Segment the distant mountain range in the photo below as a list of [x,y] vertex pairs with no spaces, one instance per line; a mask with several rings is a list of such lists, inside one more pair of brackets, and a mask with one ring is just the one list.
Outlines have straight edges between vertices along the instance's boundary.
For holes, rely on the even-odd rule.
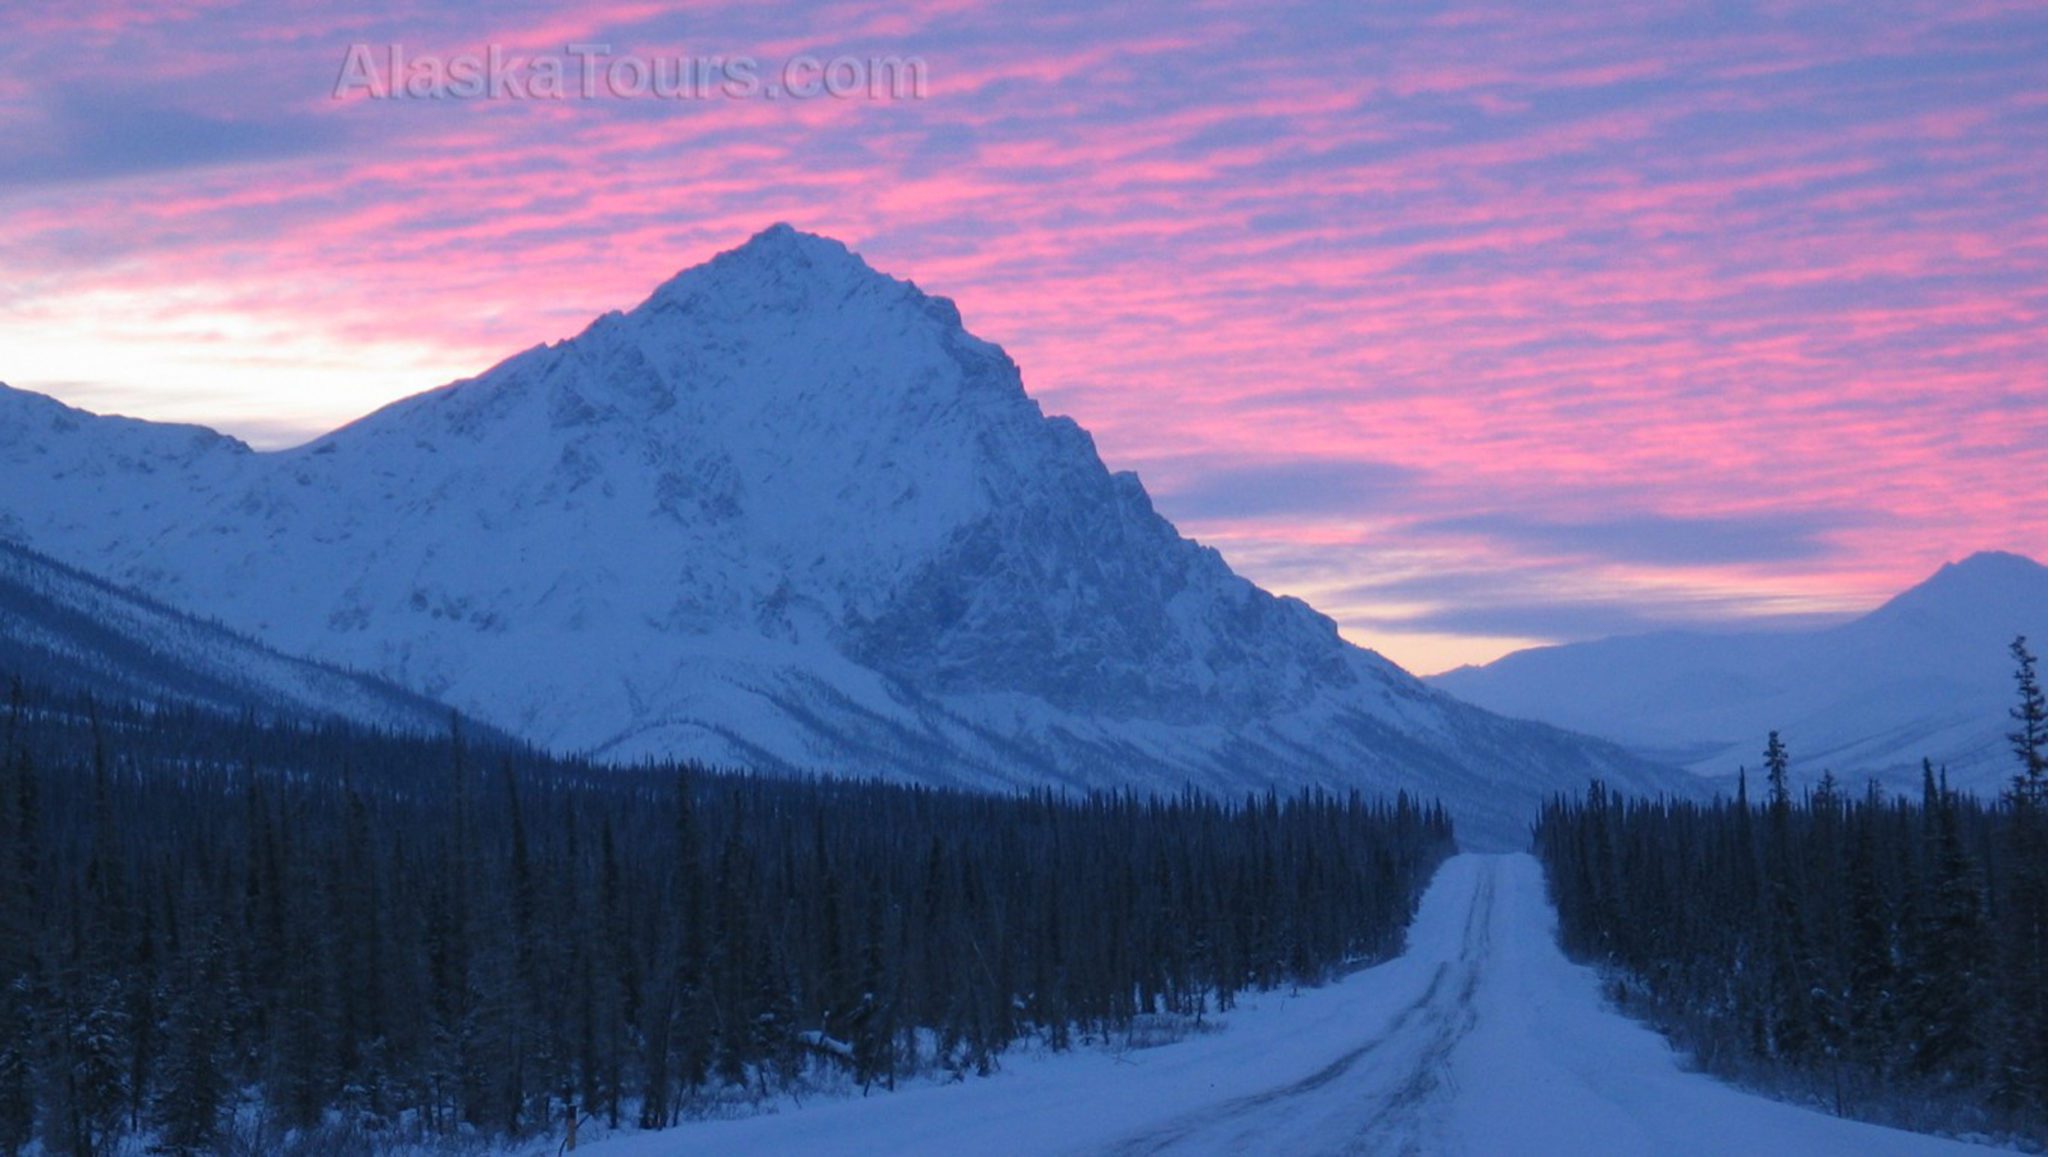
[[1538,800],[1597,775],[1638,790],[1696,791],[1692,779],[1611,744],[1474,709],[1341,638],[1332,622],[1301,602],[1263,592],[1158,515],[1135,475],[1108,472],[1080,426],[1040,412],[1004,351],[967,333],[953,303],[876,272],[839,243],[779,226],[669,281],[632,312],[605,314],[574,339],[529,350],[474,378],[404,400],[300,448],[266,454],[207,430],[88,415],[38,395],[0,388],[0,536],[296,655],[372,673],[552,748],[620,760],[671,754],[776,772],[814,771],[986,788],[1055,786],[1234,792],[1315,785],[1442,797],[1469,845],[1520,846]]
[[1979,792],[1996,793],[2017,768],[2005,736],[2013,727],[2007,711],[2016,702],[2009,645],[2016,635],[2029,635],[2036,654],[2048,653],[2048,568],[2014,553],[1981,553],[1950,565],[1865,616],[1830,628],[1800,632],[1734,634],[1662,633],[1530,650],[1434,677],[1431,684],[1497,712],[1608,736],[1645,755],[1718,777],[1757,766],[1769,730],[1781,730],[1807,780],[1830,768],[1853,785],[1873,776],[1897,788],[1914,788],[1923,756],[1948,769],[1952,782]]

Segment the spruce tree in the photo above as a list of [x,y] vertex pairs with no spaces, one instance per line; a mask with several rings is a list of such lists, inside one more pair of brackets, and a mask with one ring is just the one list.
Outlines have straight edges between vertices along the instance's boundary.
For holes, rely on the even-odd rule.
[[168,1018],[163,1087],[154,1104],[160,1151],[184,1157],[214,1152],[231,1091],[228,1063],[230,1059],[221,993],[225,980],[223,948],[211,935],[182,965],[182,982]]
[[2011,795],[2018,802],[2039,807],[2048,806],[2048,705],[2037,677],[2035,656],[2028,649],[2026,637],[2022,634],[2008,648],[2014,660],[2019,703],[2009,711],[2017,727],[2008,737],[2020,764],[2011,784]]
[[1769,734],[1764,756],[1769,788],[1769,805],[1774,815],[1790,807],[1791,797],[1788,777],[1789,755],[1778,731],[1773,730]]
[[38,967],[33,946],[35,939],[38,852],[41,822],[36,801],[35,766],[26,749],[19,745],[24,706],[22,685],[18,678],[12,681],[5,750],[0,750],[0,1154],[13,1157],[32,1139],[34,1129],[35,977]]
[[27,975],[17,975],[0,981],[0,1156],[14,1157],[32,1140],[35,1124],[35,997]]
[[1913,951],[1914,983],[1909,1002],[1912,1034],[1909,1044],[1914,1072],[1947,1084],[1967,1083],[1978,1076],[1981,1058],[1978,1016],[1982,995],[1978,965],[1984,954],[1981,887],[1957,826],[1957,800],[1943,779],[1937,783],[1930,763],[1923,763],[1923,828],[1926,845],[1920,923]]
[[1807,974],[1807,939],[1794,844],[1792,804],[1787,772],[1790,758],[1778,732],[1769,732],[1765,756],[1769,787],[1766,881],[1769,900],[1769,959],[1770,1037],[1773,1055],[1797,1064],[1814,1045],[1818,1027],[1812,1006],[1812,979]]
[[2005,799],[2013,828],[2014,855],[2005,873],[2006,900],[1998,929],[2003,967],[2005,1011],[1999,1061],[1999,1097],[2008,1107],[2033,1112],[2048,1110],[2048,709],[2024,635],[2011,644],[2019,702],[2009,712],[2018,726],[2009,736],[2019,765]]
[[1873,1075],[1883,1076],[1896,1019],[1895,994],[1896,974],[1893,956],[1894,932],[1889,901],[1880,874],[1878,825],[1882,822],[1883,796],[1874,780],[1860,808],[1853,814],[1854,832],[1850,842],[1848,896],[1850,930],[1847,999],[1849,1012],[1847,1048],[1849,1059]]

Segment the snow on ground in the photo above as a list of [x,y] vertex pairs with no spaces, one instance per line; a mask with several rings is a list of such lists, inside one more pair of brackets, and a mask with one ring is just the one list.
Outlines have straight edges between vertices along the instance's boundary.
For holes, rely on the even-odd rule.
[[586,1145],[579,1152],[604,1157],[664,1157],[671,1154],[1207,1154],[1211,1153],[1632,1154],[1928,1155],[1985,1151],[1974,1146],[1862,1124],[1746,1094],[1683,1068],[1662,1037],[1604,1006],[1595,974],[1561,956],[1538,865],[1531,857],[1463,855],[1445,864],[1425,897],[1404,956],[1314,992],[1267,996],[1230,1017],[1227,1030],[1121,1056],[1095,1051],[1018,1059],[995,1077],[831,1102],[743,1120],[713,1122]]

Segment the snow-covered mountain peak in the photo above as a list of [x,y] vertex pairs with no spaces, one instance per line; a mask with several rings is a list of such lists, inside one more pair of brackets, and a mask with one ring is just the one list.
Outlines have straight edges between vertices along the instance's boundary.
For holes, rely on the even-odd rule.
[[[526,350],[479,376],[399,402],[321,442],[393,433],[402,441],[418,438],[423,424],[472,441],[512,424],[574,434],[607,427],[701,443],[741,426],[771,425],[791,456],[813,456],[821,444],[932,443],[960,433],[932,420],[937,412],[966,403],[981,423],[1043,423],[1043,415],[1024,393],[1018,368],[999,347],[967,334],[955,304],[874,269],[840,242],[779,224],[702,264],[679,272],[633,309],[603,314],[573,338]],[[1093,449],[1076,427],[1060,437]]]
[[2025,556],[2006,552],[1986,551],[1944,565],[1933,576],[1899,594],[1864,618],[1840,631],[1871,636],[1875,645],[1904,648],[1909,640],[1917,653],[1932,647],[1948,651],[1976,652],[1987,657],[2000,655],[2020,625],[2039,621],[2048,605],[2048,568]]
[[1934,575],[1890,600],[1885,608],[1914,609],[1939,609],[1983,613],[1987,603],[1999,607],[2027,603],[2040,604],[2048,600],[2048,567],[2021,554],[2001,551],[1982,551],[1957,562],[1945,563]]
[[759,282],[765,274],[776,274],[791,282],[807,279],[823,281],[840,280],[863,275],[876,275],[866,262],[841,242],[833,238],[796,229],[784,221],[766,227],[735,248],[720,252],[699,269]]
[[863,314],[894,309],[905,310],[905,318],[921,314],[949,329],[961,329],[960,315],[951,301],[926,295],[912,283],[876,271],[864,259],[837,240],[776,223],[735,248],[720,253],[702,265],[683,270],[657,289],[635,315],[700,312],[733,321],[759,321],[778,313],[818,312]]
[[[1259,589],[1160,517],[1133,475],[1111,475],[1076,422],[1044,415],[1003,350],[966,332],[952,303],[875,270],[839,243],[779,225],[664,284],[639,307],[602,316],[574,338],[524,351],[478,376],[400,402],[294,451],[188,461],[160,446],[91,481],[0,457],[0,533],[180,608],[216,617],[276,648],[377,673],[544,745],[620,757],[672,753],[760,767],[892,776],[953,783],[1251,787],[1309,783],[1410,788],[1464,800],[1494,840],[1520,840],[1533,801],[1594,775],[1681,788],[1611,748],[1489,717],[1430,691],[1379,656],[1344,642],[1328,617]],[[79,438],[79,460],[105,460],[93,438]]]

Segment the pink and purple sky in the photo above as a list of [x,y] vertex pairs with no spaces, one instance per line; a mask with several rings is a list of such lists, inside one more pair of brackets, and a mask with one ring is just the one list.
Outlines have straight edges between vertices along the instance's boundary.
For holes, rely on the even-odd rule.
[[[957,299],[971,329],[1010,350],[1035,396],[1090,428],[1111,467],[1138,470],[1167,514],[1264,585],[1309,598],[1359,640],[1424,673],[1531,644],[1671,626],[1795,622],[1867,607],[1954,557],[1991,547],[2048,557],[2048,11],[2037,0],[1867,4],[1405,3],[967,4],[369,3],[89,0],[7,7],[0,29],[0,380],[95,410],[208,423],[262,446],[286,445],[635,303],[663,279],[779,219],[845,240],[881,269]],[[488,51],[563,58],[570,45],[605,44],[614,58],[753,57],[769,79],[795,57],[915,57],[927,69],[924,97],[782,100],[717,93],[690,99],[335,99],[353,44],[444,60]]]

